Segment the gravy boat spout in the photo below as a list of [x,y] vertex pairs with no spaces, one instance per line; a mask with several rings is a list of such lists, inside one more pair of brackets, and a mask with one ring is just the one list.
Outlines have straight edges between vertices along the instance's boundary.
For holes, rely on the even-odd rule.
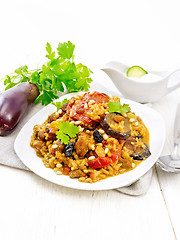
[[[167,94],[180,87],[180,69],[178,69],[170,73],[166,71],[148,71],[148,78],[143,80],[144,76],[140,78],[135,78],[127,77],[127,72],[130,67],[123,64],[119,62],[113,61],[111,61],[101,68],[110,78],[117,88],[124,96],[125,97],[138,102],[143,103],[152,103],[157,101],[161,98]],[[172,76],[173,77],[177,75],[179,82],[170,87],[169,88],[169,84]]]

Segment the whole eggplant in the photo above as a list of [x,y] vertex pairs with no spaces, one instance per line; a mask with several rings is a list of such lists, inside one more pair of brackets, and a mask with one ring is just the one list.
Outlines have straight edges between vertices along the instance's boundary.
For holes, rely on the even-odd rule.
[[37,87],[33,84],[28,82],[23,82],[6,91],[2,94],[0,96],[0,136],[4,136],[7,135],[12,132],[15,127],[23,116],[26,111],[27,110],[29,105],[34,102],[34,101],[37,97],[39,95],[39,91]]

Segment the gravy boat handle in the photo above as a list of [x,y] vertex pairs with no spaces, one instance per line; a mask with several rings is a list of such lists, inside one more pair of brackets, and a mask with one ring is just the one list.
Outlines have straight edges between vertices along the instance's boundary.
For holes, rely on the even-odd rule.
[[174,71],[170,74],[169,75],[167,78],[168,78],[167,84],[168,83],[169,83],[170,78],[176,73],[179,72],[179,82],[170,87],[167,87],[167,93],[168,93],[174,90],[179,87],[180,87],[180,69],[178,69]]

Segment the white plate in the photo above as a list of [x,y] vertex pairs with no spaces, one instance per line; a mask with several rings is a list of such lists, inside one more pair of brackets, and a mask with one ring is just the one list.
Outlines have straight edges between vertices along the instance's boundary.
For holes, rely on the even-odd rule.
[[[30,142],[31,136],[33,132],[33,128],[35,124],[42,124],[47,118],[50,114],[56,111],[56,107],[51,104],[45,107],[33,116],[25,125],[21,130],[16,139],[14,145],[15,152],[24,164],[35,173],[41,177],[51,182],[55,183],[59,185],[76,189],[87,190],[102,190],[113,189],[129,185],[138,179],[148,171],[154,164],[160,155],[164,144],[165,138],[165,127],[164,122],[161,116],[157,112],[150,108],[144,105],[125,99],[121,98],[121,103],[126,103],[130,105],[132,111],[136,113],[136,115],[140,116],[149,130],[150,134],[150,144],[151,156],[132,171],[113,177],[108,178],[99,182],[93,184],[80,182],[76,179],[72,179],[67,176],[63,175],[58,175],[51,169],[44,166],[41,158],[37,157],[34,149],[30,147]],[[68,94],[57,100],[61,101],[65,98],[70,98],[78,94]]]

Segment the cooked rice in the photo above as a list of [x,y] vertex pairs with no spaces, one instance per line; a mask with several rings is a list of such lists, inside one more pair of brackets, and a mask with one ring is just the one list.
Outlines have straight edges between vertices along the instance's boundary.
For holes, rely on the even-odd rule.
[[[74,112],[71,108],[69,116],[66,111],[64,114],[61,109],[57,112],[51,114],[43,124],[34,126],[33,133],[30,144],[35,150],[38,157],[42,158],[45,167],[53,169],[58,175],[64,174],[77,179],[82,182],[88,183],[92,183],[130,171],[137,167],[142,161],[133,160],[132,151],[125,146],[123,146],[120,158],[113,163],[107,166],[98,169],[94,169],[89,166],[88,162],[98,157],[102,158],[106,157],[110,158],[113,153],[117,153],[120,145],[120,140],[106,134],[99,124],[95,127],[90,124],[86,124],[81,121],[74,119]],[[79,134],[86,134],[88,141],[88,153],[82,158],[75,149],[71,157],[66,157],[63,148],[63,144],[55,137],[51,138],[50,132],[52,129],[54,135],[58,130],[59,122],[67,121],[80,127]],[[145,148],[145,143],[149,146],[149,134],[148,130],[139,116],[137,116],[132,111],[121,115],[129,119],[131,133],[130,134],[135,140],[135,142],[130,142],[137,147]],[[87,116],[94,121],[99,121],[104,115],[109,114],[107,103],[97,103],[93,100],[90,100],[88,104],[84,104],[84,110],[88,109]],[[80,94],[72,98],[68,101],[75,106],[80,103],[84,95],[85,94]],[[100,143],[96,142],[93,136],[93,133],[96,128],[102,135],[104,140]],[[124,126],[124,122],[122,120],[118,125],[118,131],[122,130]],[[118,96],[113,96],[108,99],[115,102],[120,100]],[[72,138],[69,142],[76,142],[77,138]],[[52,116],[56,119],[50,122],[50,120]],[[87,155],[92,152],[96,155]],[[90,93],[91,97],[94,93]]]

